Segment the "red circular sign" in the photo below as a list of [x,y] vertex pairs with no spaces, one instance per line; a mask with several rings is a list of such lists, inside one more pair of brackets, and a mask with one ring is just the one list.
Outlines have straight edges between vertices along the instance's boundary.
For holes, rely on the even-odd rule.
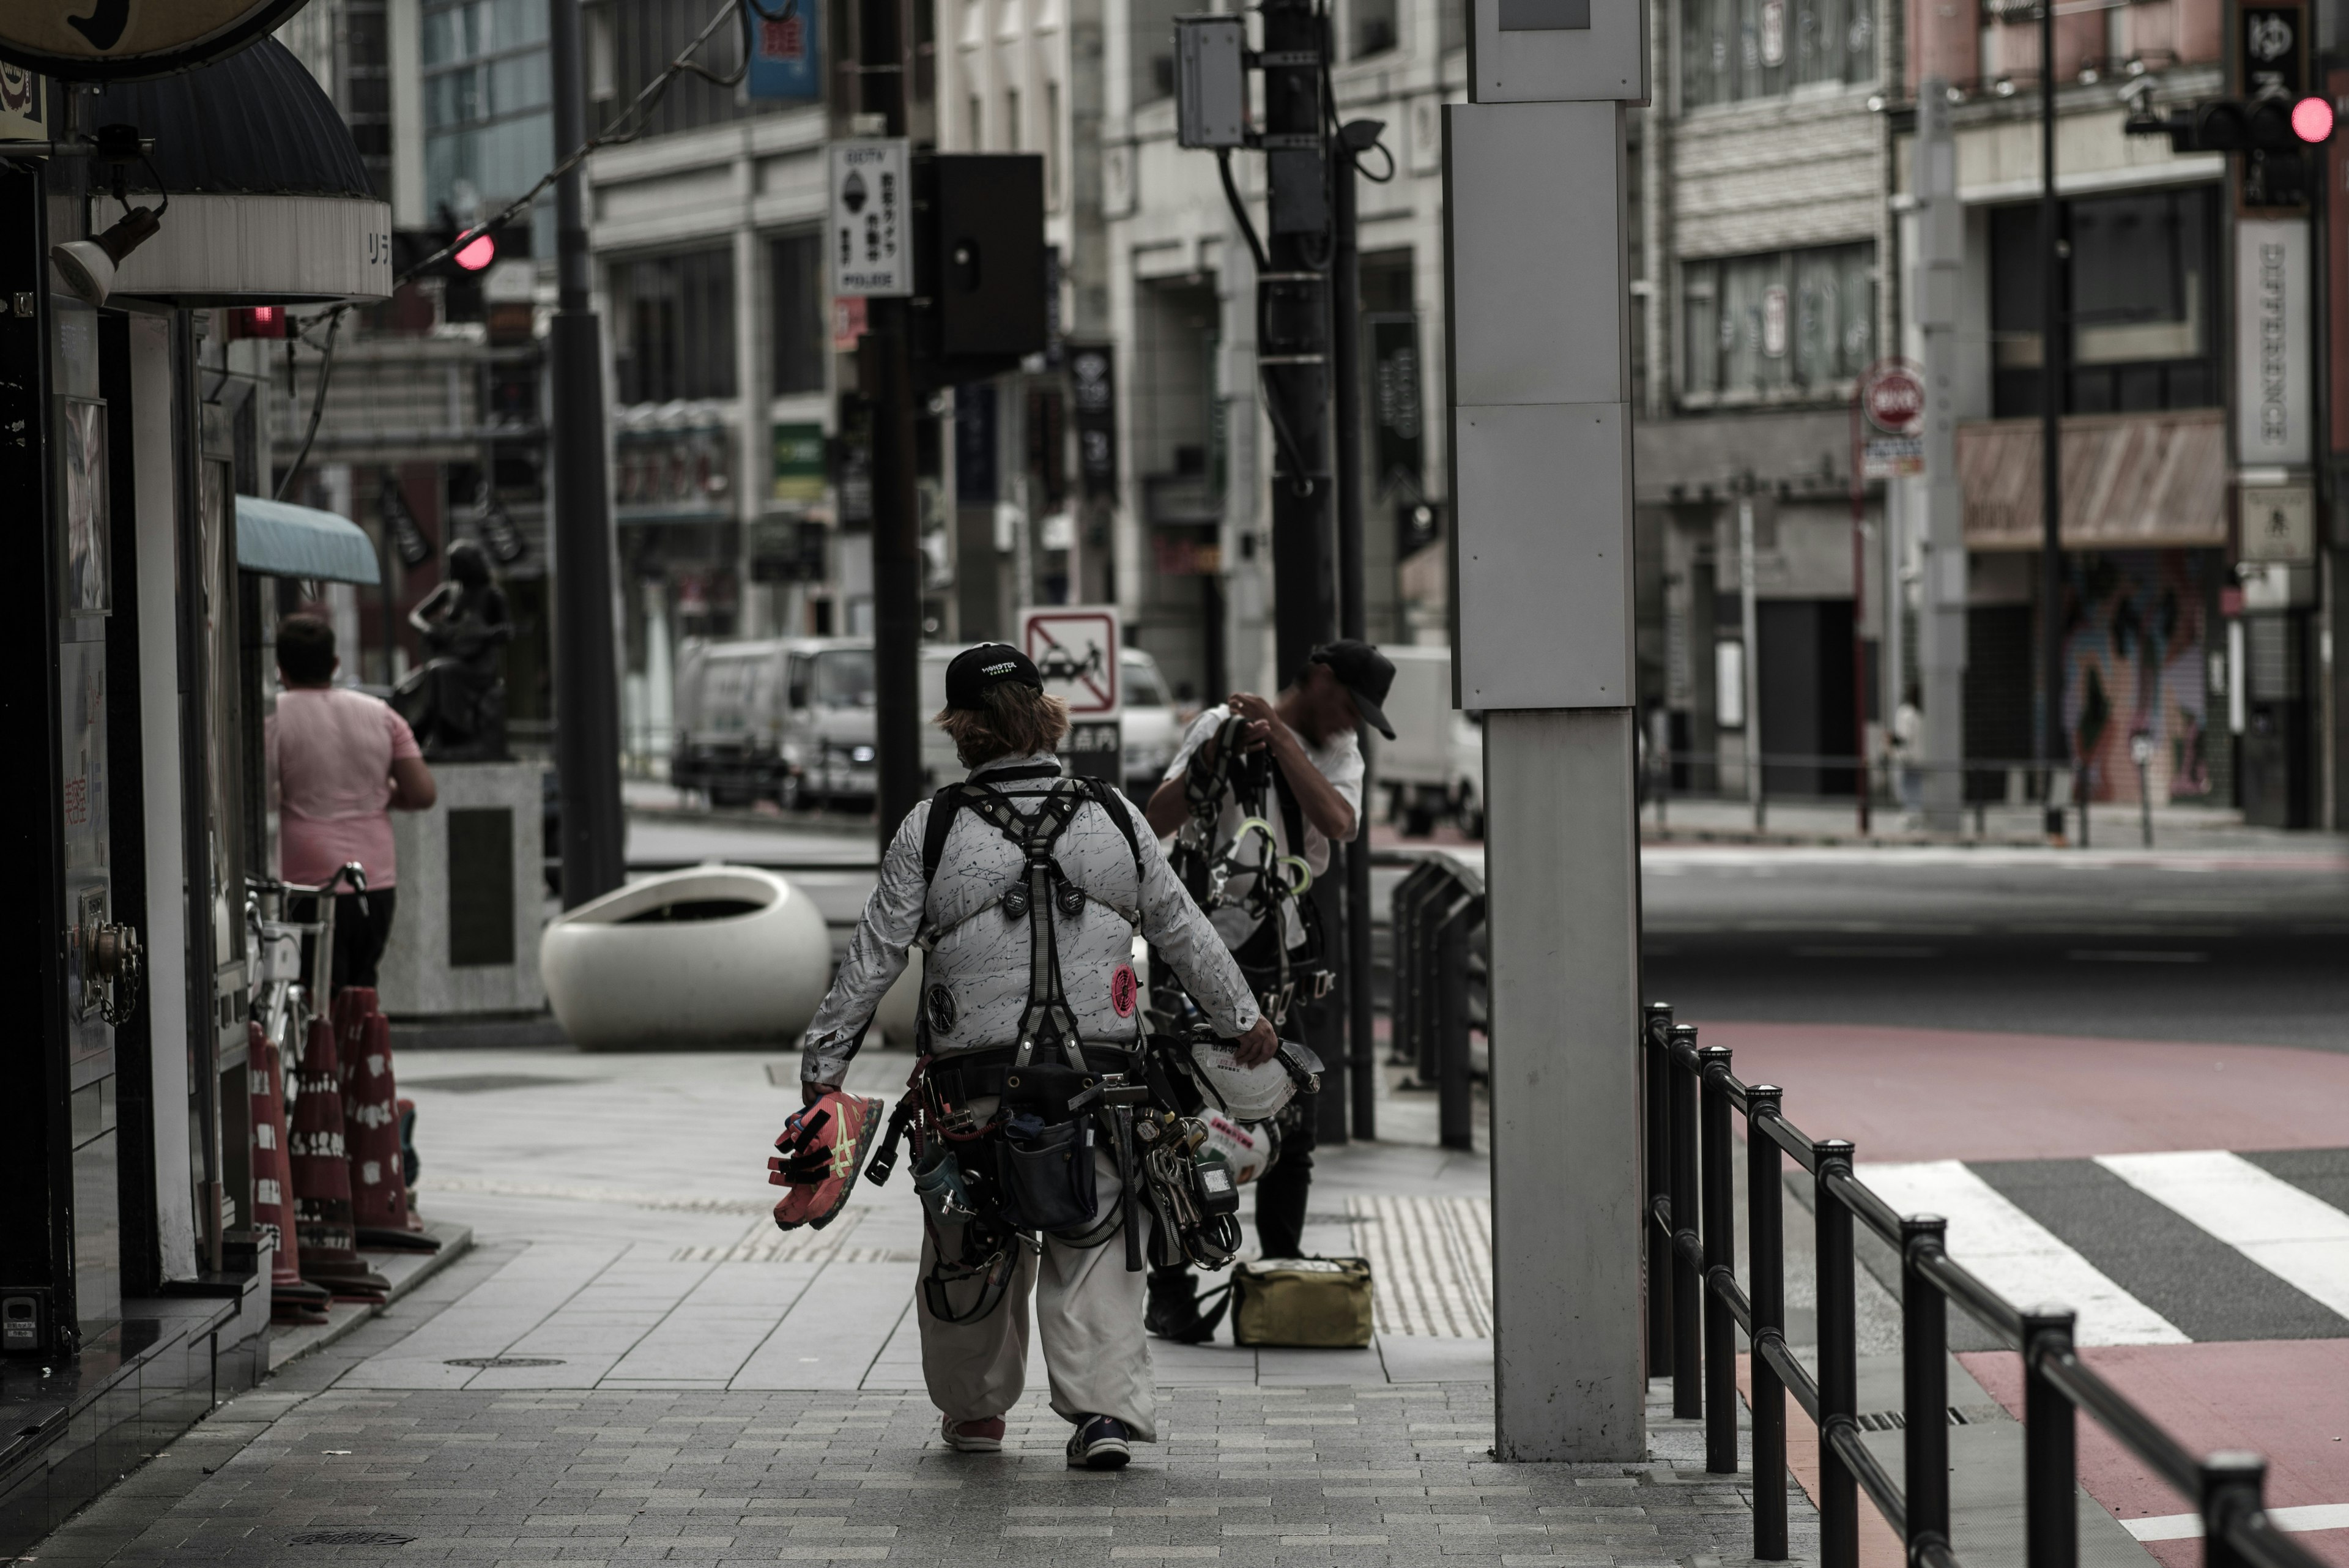
[[1920,377],[1903,365],[1894,363],[1873,367],[1861,386],[1861,403],[1870,423],[1888,435],[1913,435],[1922,424],[1926,393]]

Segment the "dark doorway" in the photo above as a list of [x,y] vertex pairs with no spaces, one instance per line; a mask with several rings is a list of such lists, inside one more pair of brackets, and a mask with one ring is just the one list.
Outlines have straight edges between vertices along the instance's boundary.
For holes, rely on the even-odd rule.
[[1757,606],[1760,648],[1759,700],[1765,794],[1773,795],[1850,795],[1854,790],[1852,767],[1826,765],[1818,759],[1850,757],[1856,753],[1852,602],[1847,599],[1764,600]]

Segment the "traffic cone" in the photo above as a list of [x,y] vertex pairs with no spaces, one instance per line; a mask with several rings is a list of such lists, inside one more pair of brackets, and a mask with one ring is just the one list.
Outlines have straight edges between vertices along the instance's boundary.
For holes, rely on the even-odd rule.
[[295,1227],[287,1221],[292,1186],[287,1150],[287,1129],[282,1069],[277,1049],[257,1022],[249,1023],[249,1075],[252,1085],[252,1165],[254,1187],[254,1228],[274,1240],[271,1289],[274,1323],[324,1324],[331,1297],[327,1291],[305,1282],[299,1273]]
[[326,1018],[315,1016],[309,1023],[304,1055],[297,1076],[288,1146],[295,1193],[297,1241],[303,1277],[329,1290],[338,1298],[381,1301],[388,1298],[389,1282],[369,1270],[357,1251],[334,1026]]
[[356,1234],[359,1245],[374,1249],[431,1252],[440,1245],[412,1222],[402,1167],[399,1120],[392,1067],[388,1020],[377,1010],[374,988],[348,987],[337,994],[334,1003]]

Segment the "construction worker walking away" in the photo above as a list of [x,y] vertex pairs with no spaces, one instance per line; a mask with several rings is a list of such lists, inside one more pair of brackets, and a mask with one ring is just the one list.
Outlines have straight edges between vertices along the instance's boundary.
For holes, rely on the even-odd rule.
[[[1325,995],[1333,979],[1312,903],[1300,895],[1331,866],[1331,846],[1357,834],[1365,770],[1357,731],[1365,722],[1392,740],[1382,707],[1395,676],[1393,663],[1366,641],[1342,639],[1314,649],[1299,679],[1272,701],[1243,691],[1196,717],[1146,807],[1153,831],[1179,836],[1174,864],[1247,978],[1258,1003],[1286,1039],[1303,1042],[1302,1008]],[[1261,1257],[1300,1256],[1315,1143],[1315,1104],[1302,1096],[1289,1101],[1270,1126],[1275,1149],[1270,1168],[1256,1179],[1256,1229]],[[1179,1261],[1151,1272],[1147,1327],[1160,1336],[1194,1344],[1211,1338],[1223,1309],[1201,1315],[1194,1274]]]
[[1071,1468],[1116,1469],[1155,1436],[1139,1246],[1148,1231],[1132,1112],[1144,1098],[1143,1012],[1133,938],[1143,935],[1244,1063],[1270,1062],[1279,1044],[1240,971],[1125,799],[1100,781],[1065,777],[1054,752],[1068,726],[1065,704],[1045,694],[1036,665],[1009,645],[982,644],[951,661],[940,723],[970,774],[915,808],[895,833],[837,979],[806,1033],[802,1074],[805,1106],[772,1168],[802,1185],[778,1210],[779,1223],[823,1222],[863,1158],[878,1105],[839,1091],[876,1008],[916,943],[926,950],[916,1078],[873,1164],[870,1179],[885,1179],[899,1132],[910,1125],[916,1141],[912,1173],[926,1220],[916,1305],[926,1380],[950,1449],[994,1452],[1023,1388],[1032,1292],[1054,1409],[1073,1425],[1067,1457]]

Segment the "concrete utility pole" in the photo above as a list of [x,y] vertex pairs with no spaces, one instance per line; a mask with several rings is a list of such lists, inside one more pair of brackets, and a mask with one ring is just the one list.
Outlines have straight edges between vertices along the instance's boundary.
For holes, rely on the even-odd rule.
[[1913,291],[1926,378],[1921,578],[1918,633],[1922,721],[1920,750],[1925,822],[1934,831],[1955,832],[1961,826],[1963,677],[1967,660],[1967,570],[1963,530],[1963,504],[1956,470],[1957,349],[1958,304],[1964,254],[1964,217],[1956,194],[1955,151],[1946,81],[1924,82],[1919,95],[1914,185],[1919,196],[1919,259]]
[[[571,909],[619,887],[624,880],[626,828],[618,778],[619,733],[611,531],[598,317],[593,310],[582,166],[567,171],[557,183],[558,309],[549,328],[555,508],[557,760],[561,789],[560,850],[563,901]],[[585,141],[579,0],[549,0],[554,143],[565,153]]]
[[1646,0],[1471,0],[1468,104],[1445,107],[1444,165],[1451,462],[1454,486],[1455,701],[1485,711],[1497,1456],[1510,1460],[1619,1461],[1646,1456],[1640,1231],[1636,800],[1631,619],[1630,327],[1625,238],[1626,107],[1649,99]]
[[[919,676],[922,590],[915,425],[916,391],[912,365],[908,302],[905,298],[876,296],[867,300],[867,328],[859,344],[858,391],[871,408],[876,794],[876,825],[881,853],[885,854],[895,831],[923,794]],[[905,26],[901,0],[863,0],[859,10],[860,105],[864,113],[883,116],[885,136],[897,138],[907,135]]]

